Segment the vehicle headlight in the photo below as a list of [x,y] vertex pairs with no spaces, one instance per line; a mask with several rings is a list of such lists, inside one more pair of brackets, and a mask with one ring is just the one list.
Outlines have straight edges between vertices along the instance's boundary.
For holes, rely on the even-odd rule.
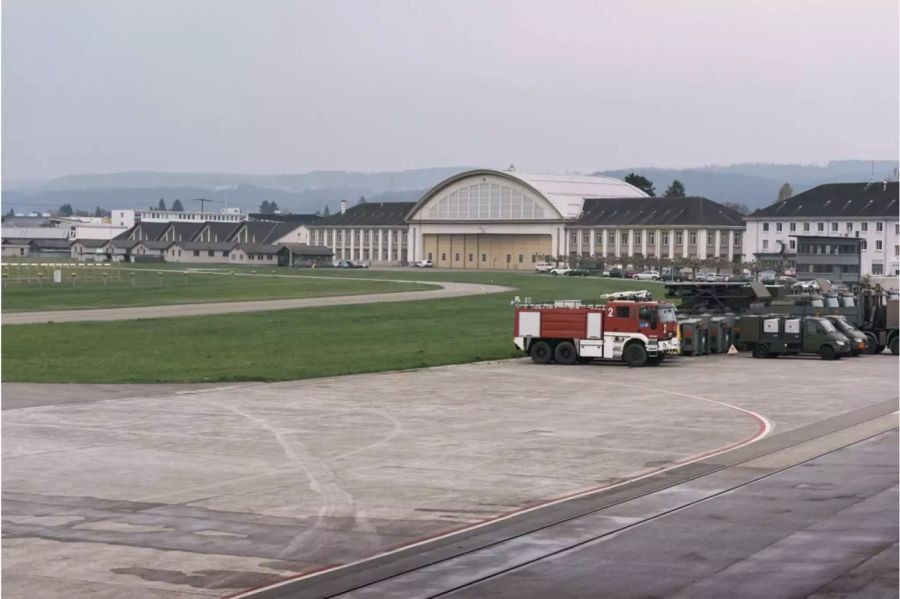
[[841,346],[846,345],[846,342],[838,340],[836,342],[837,345]]
[[859,343],[865,343],[866,340],[861,338],[857,338],[856,342],[857,341]]

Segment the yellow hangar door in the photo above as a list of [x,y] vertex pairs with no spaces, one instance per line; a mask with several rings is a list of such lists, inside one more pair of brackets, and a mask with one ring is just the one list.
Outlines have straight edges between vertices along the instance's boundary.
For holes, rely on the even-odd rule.
[[425,234],[423,238],[424,257],[431,260],[435,267],[463,269],[533,270],[535,262],[542,260],[543,256],[552,254],[551,235],[491,234]]

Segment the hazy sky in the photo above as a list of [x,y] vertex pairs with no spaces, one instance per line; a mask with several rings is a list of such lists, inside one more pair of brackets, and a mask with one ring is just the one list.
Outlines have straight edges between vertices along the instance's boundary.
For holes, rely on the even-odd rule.
[[146,170],[282,173],[320,169],[389,170],[444,165],[469,165],[555,171],[641,166],[687,166],[745,161],[808,162],[845,158],[896,158],[898,150],[898,38],[898,0],[646,1],[396,1],[4,0],[2,4],[2,163],[4,179],[54,176],[71,173]]

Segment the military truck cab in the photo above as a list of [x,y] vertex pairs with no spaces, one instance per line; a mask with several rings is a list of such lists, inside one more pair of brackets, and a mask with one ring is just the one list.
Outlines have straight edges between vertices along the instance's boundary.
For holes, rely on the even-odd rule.
[[739,328],[739,343],[742,348],[752,350],[754,358],[773,358],[782,355],[817,354],[823,359],[828,360],[837,359],[850,353],[851,346],[848,338],[836,329],[834,325],[825,318],[812,316],[808,317],[795,317],[779,315],[750,315],[741,317]]
[[869,340],[865,333],[864,333],[849,323],[845,317],[840,315],[828,315],[824,317],[840,332],[850,341],[850,354],[855,357],[866,351]]

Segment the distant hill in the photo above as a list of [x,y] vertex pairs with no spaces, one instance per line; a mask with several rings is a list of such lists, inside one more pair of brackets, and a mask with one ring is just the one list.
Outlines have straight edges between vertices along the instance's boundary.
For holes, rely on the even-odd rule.
[[409,201],[418,199],[424,191],[447,177],[469,169],[465,167],[441,167],[404,171],[376,173],[326,171],[289,175],[257,175],[202,173],[130,172],[106,174],[88,174],[60,177],[44,182],[5,186],[2,195],[4,213],[11,208],[20,212],[50,210],[67,203],[76,209],[91,210],[98,206],[107,209],[142,209],[155,206],[161,198],[169,205],[179,198],[187,211],[199,207],[199,203],[190,201],[197,198],[215,200],[206,207],[212,209],[228,206],[241,208],[246,211],[256,211],[263,201],[276,202],[282,211],[301,212],[314,212],[328,206],[333,213],[343,199],[353,204],[363,195],[369,201]]
[[[173,173],[141,171],[106,174],[85,174],[60,177],[44,182],[7,182],[2,193],[4,213],[11,208],[19,212],[50,210],[67,203],[81,210],[128,208],[147,208],[163,198],[168,206],[179,198],[187,211],[200,206],[191,200],[196,198],[215,200],[208,208],[239,207],[246,211],[255,211],[263,201],[276,202],[282,211],[314,212],[327,206],[334,213],[342,199],[354,204],[363,194],[368,201],[415,201],[429,188],[448,177],[469,169],[469,167],[439,167],[433,168],[377,173],[330,171],[277,175],[251,175],[216,173]],[[716,201],[742,203],[753,209],[772,204],[782,183],[789,182],[796,193],[823,183],[895,179],[899,161],[842,160],[820,165],[798,165],[751,163],[683,169],[641,168],[637,167],[596,172],[622,179],[632,171],[651,179],[659,196],[675,178],[684,183],[688,194],[704,196]]]
[[367,201],[415,201],[422,195],[424,189],[389,191],[378,194],[364,193],[358,188],[333,187],[292,192],[247,185],[242,185],[232,189],[213,190],[195,187],[107,188],[64,190],[44,190],[31,192],[3,191],[3,212],[12,208],[15,212],[48,211],[67,203],[76,209],[93,211],[98,206],[105,209],[145,209],[156,206],[160,199],[164,199],[168,207],[178,198],[186,210],[199,210],[201,204],[192,200],[199,198],[213,200],[205,205],[207,210],[216,210],[226,207],[240,207],[244,212],[258,211],[260,204],[264,201],[277,203],[282,212],[313,213],[328,206],[332,213],[338,208],[341,200],[346,200],[352,205],[356,203],[361,195],[365,195]]
[[193,187],[210,189],[242,186],[250,186],[287,191],[301,191],[309,189],[337,188],[358,189],[364,192],[377,193],[407,189],[419,189],[428,187],[441,180],[468,169],[464,167],[439,167],[402,171],[373,173],[340,171],[316,171],[302,174],[258,175],[215,173],[176,173],[140,171],[105,174],[84,174],[65,176],[52,179],[43,184],[43,189],[56,190],[118,188]]

